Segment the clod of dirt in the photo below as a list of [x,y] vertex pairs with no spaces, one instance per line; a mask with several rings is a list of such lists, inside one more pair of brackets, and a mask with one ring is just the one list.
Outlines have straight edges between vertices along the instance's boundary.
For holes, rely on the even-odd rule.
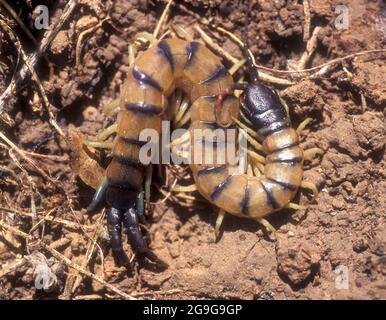
[[286,236],[279,236],[277,240],[276,248],[278,268],[278,272],[284,279],[288,280],[291,286],[306,286],[319,269],[319,261],[322,259],[316,249],[307,244],[303,240],[287,238]]
[[337,121],[334,123],[329,132],[326,133],[326,137],[329,141],[331,146],[336,148],[340,152],[346,153],[353,158],[364,157],[368,157],[370,152],[377,152],[383,149],[385,144],[384,137],[385,132],[383,122],[379,117],[371,113],[366,113],[360,116],[354,116],[351,118],[342,119],[337,117]]
[[94,188],[98,187],[104,176],[104,170],[98,163],[95,159],[96,157],[89,148],[83,145],[83,138],[80,132],[73,128],[69,128],[68,132],[71,162],[71,166],[74,174],[79,176],[86,184]]
[[369,61],[365,62],[356,60],[353,64],[354,70],[354,75],[351,80],[353,85],[362,93],[368,98],[378,105],[385,105],[386,101],[386,88],[384,84],[386,70],[386,66],[381,60]]
[[70,36],[68,31],[66,30],[61,30],[52,42],[50,50],[53,55],[58,55],[65,54],[69,44],[70,40]]

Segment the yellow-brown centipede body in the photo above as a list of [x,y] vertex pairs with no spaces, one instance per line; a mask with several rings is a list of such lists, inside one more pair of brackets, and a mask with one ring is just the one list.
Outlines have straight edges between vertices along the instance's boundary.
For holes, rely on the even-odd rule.
[[[138,218],[143,210],[143,198],[144,168],[139,159],[139,150],[145,143],[138,138],[142,129],[151,128],[161,132],[161,121],[165,115],[166,99],[176,88],[180,88],[189,96],[192,103],[190,132],[195,129],[223,130],[239,116],[240,102],[233,94],[229,94],[229,88],[235,88],[244,90],[241,100],[241,108],[260,135],[264,137],[263,150],[267,154],[263,173],[260,177],[243,174],[235,174],[233,169],[237,165],[211,163],[201,164],[192,162],[190,166],[199,192],[209,201],[226,212],[241,217],[258,219],[283,208],[293,199],[302,181],[303,171],[303,152],[299,145],[299,138],[296,130],[291,128],[287,113],[274,92],[259,82],[256,70],[252,72],[252,82],[247,84],[234,84],[232,78],[217,56],[201,44],[173,38],[160,41],[141,54],[130,69],[127,79],[120,96],[120,113],[117,133],[112,151],[113,158],[106,171],[106,180],[97,192],[94,201],[98,200],[103,190],[107,191],[106,196],[107,203],[111,206],[108,215],[109,228],[113,250],[117,253],[122,252],[121,234],[121,221],[127,227],[133,245],[140,252],[150,253],[138,227]],[[213,151],[215,156],[221,146],[221,141],[217,141]],[[214,146],[205,143],[204,153],[209,152],[207,148]]]

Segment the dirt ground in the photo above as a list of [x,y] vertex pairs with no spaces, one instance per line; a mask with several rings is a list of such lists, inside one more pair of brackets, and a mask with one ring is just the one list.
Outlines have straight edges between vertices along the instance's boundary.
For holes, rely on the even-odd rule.
[[[319,69],[304,73],[266,73],[292,81],[290,85],[271,84],[288,104],[294,128],[308,116],[313,119],[302,135],[301,146],[305,149],[317,146],[326,152],[305,163],[305,179],[316,184],[321,192],[315,199],[307,192],[300,192],[295,202],[309,206],[307,210],[283,210],[267,218],[278,232],[269,235],[257,222],[225,216],[220,241],[214,241],[214,226],[217,210],[195,193],[196,201],[170,199],[155,206],[146,226],[151,249],[170,265],[164,270],[146,261],[134,261],[132,270],[116,266],[109,247],[104,211],[92,215],[85,213],[94,190],[77,175],[70,158],[71,147],[51,126],[35,82],[29,77],[6,104],[0,131],[17,146],[13,148],[1,137],[0,147],[0,299],[109,299],[121,299],[125,293],[138,298],[155,299],[386,299],[386,204],[385,129],[386,77],[385,52],[362,55],[333,64],[322,74],[315,74]],[[153,32],[165,7],[165,2],[138,0],[82,0],[38,64],[36,69],[59,125],[64,132],[75,128],[91,138],[115,120],[102,114],[102,106],[117,98],[128,68],[128,44],[139,31]],[[386,48],[386,8],[383,0],[312,0],[310,5],[311,33],[319,25],[316,51],[306,64],[308,69],[359,51]],[[248,31],[249,43],[258,63],[272,69],[287,70],[298,62],[307,46],[303,38],[305,20],[303,1],[277,0],[253,0]],[[235,58],[242,59],[242,53],[234,42],[215,28],[222,27],[241,37],[244,29],[244,13],[236,0],[200,0],[196,1],[175,1],[167,22],[184,26],[198,40],[201,35],[192,27],[197,24],[210,35],[215,42]],[[51,22],[60,17],[66,1],[7,0],[38,42],[46,31],[34,29],[35,5],[48,5]],[[22,65],[17,48],[4,28],[0,28],[0,94],[5,90]],[[27,54],[33,53],[37,46],[4,7],[0,5],[4,21],[14,30]],[[336,28],[336,22],[341,11],[335,11],[338,4],[348,8],[348,30]],[[36,284],[43,272],[50,280],[47,290],[41,290]],[[159,177],[153,189],[152,201],[161,201]],[[102,153],[101,166],[108,164],[108,153]],[[77,264],[84,270],[80,275],[73,269]],[[126,242],[125,251],[132,256],[131,247]],[[223,63],[229,68],[232,64],[225,58]],[[240,69],[235,78],[245,74]]]

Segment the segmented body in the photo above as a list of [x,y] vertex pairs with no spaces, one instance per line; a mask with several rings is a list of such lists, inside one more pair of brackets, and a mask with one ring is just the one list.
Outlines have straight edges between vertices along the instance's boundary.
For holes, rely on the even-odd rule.
[[[113,158],[107,169],[108,186],[106,199],[111,206],[125,208],[124,199],[127,192],[141,190],[144,181],[144,168],[139,160],[139,149],[145,143],[138,140],[142,129],[151,128],[161,131],[161,121],[165,114],[166,98],[178,87],[188,94],[192,103],[191,110],[191,129],[220,129],[239,115],[239,100],[231,94],[224,100],[218,113],[215,107],[216,96],[233,85],[233,79],[215,55],[201,44],[177,39],[168,39],[161,41],[140,55],[130,70],[120,98],[120,112],[118,130],[113,149]],[[260,85],[255,91],[253,86],[247,88],[241,103],[255,128],[264,137],[263,146],[267,155],[263,175],[258,177],[232,173],[235,167],[228,164],[190,164],[199,191],[207,200],[227,212],[240,217],[259,218],[281,209],[293,199],[302,180],[303,151],[299,146],[299,137],[295,130],[291,128],[288,117],[276,95],[268,88]],[[214,154],[226,145],[217,140]],[[251,108],[250,103],[256,105]],[[260,105],[255,107],[260,100]]]

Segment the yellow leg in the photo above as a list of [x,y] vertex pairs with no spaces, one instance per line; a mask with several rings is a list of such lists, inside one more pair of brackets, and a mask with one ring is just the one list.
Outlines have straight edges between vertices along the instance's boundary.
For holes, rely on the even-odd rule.
[[178,127],[182,127],[189,122],[190,118],[190,113],[191,112],[187,111],[184,116],[176,125]]
[[175,120],[175,119],[180,108],[182,101],[183,97],[183,93],[181,90],[177,89],[172,93],[172,94],[168,102],[169,102],[168,108],[167,109],[169,113],[168,113],[170,120],[171,118],[174,124]]
[[180,104],[178,100],[176,100],[176,102],[177,108],[175,118],[173,119],[173,123],[176,128],[181,127],[181,123],[185,120],[187,112],[189,105],[189,101],[186,96],[185,96]]
[[180,137],[172,141],[171,140],[170,147],[171,148],[172,148],[176,146],[184,143],[190,140],[190,132],[187,132],[185,133]]
[[111,135],[117,132],[118,124],[114,124],[105,129],[96,136],[95,140],[99,142],[103,142],[104,141]]
[[295,203],[290,202],[290,203],[287,204],[286,208],[288,208],[296,210],[306,210],[307,208],[307,206],[300,205]]
[[265,157],[262,156],[253,151],[249,150],[247,150],[248,155],[254,159],[259,163],[265,164]]
[[175,196],[178,198],[190,200],[194,201],[192,200],[194,200],[198,201],[195,196],[188,195],[184,193],[177,193]]
[[263,218],[256,218],[256,221],[260,223],[261,225],[265,227],[266,230],[273,233],[276,232],[276,229],[268,222],[269,221]]
[[112,149],[113,145],[113,142],[104,142],[92,141],[84,140],[83,142],[86,146],[91,147],[98,149]]
[[264,171],[264,165],[261,163],[257,162],[256,165],[256,166],[260,171],[262,174]]
[[251,165],[249,164],[248,163],[247,173],[248,177],[253,177],[254,175],[253,169]]
[[240,111],[240,115],[241,117],[249,127],[252,127],[253,125],[251,121],[246,117],[242,111]]
[[259,144],[260,144],[257,140],[261,140],[260,136],[252,129],[250,128],[246,125],[241,122],[237,119],[233,117],[232,116],[233,121],[241,128],[247,131],[248,135],[250,135],[250,137],[255,139],[256,143]]
[[254,175],[258,177],[262,175],[262,174],[258,167],[254,166],[253,167],[253,171]]
[[315,147],[316,148],[311,148],[304,151],[304,158],[310,158],[317,154],[323,155],[324,153],[324,152],[321,148]]
[[217,240],[219,236],[221,226],[226,212],[224,210],[220,209],[218,215],[217,220],[216,218],[215,229],[215,239]]
[[116,99],[103,106],[102,109],[103,113],[108,116],[112,116],[118,113],[119,109],[119,104],[120,100],[118,99]]
[[172,30],[181,38],[189,42],[195,41],[194,40],[194,38],[187,32],[185,28],[178,24],[174,24],[172,25],[171,26]]
[[244,59],[242,59],[233,64],[231,68],[229,69],[229,73],[232,75],[238,71],[236,70],[239,70],[246,62],[246,60]]
[[153,34],[146,32],[140,32],[136,34],[134,38],[135,39],[134,42],[138,42],[141,44],[145,44],[148,42],[152,45],[156,44],[158,41],[156,37],[155,38]]
[[193,185],[185,186],[181,186],[177,185],[172,188],[171,191],[176,192],[192,192],[197,191],[197,187],[196,184],[191,184]]
[[281,103],[284,107],[286,111],[288,117],[290,116],[289,113],[289,108],[285,100],[278,95],[279,99]]
[[296,130],[298,134],[302,134],[301,133],[304,129],[312,120],[312,118],[307,118],[301,122]]
[[301,188],[311,190],[315,198],[317,196],[319,192],[315,184],[310,182],[302,181],[300,185]]
[[247,140],[255,149],[259,151],[264,152],[262,145],[259,143],[257,141],[247,134]]

